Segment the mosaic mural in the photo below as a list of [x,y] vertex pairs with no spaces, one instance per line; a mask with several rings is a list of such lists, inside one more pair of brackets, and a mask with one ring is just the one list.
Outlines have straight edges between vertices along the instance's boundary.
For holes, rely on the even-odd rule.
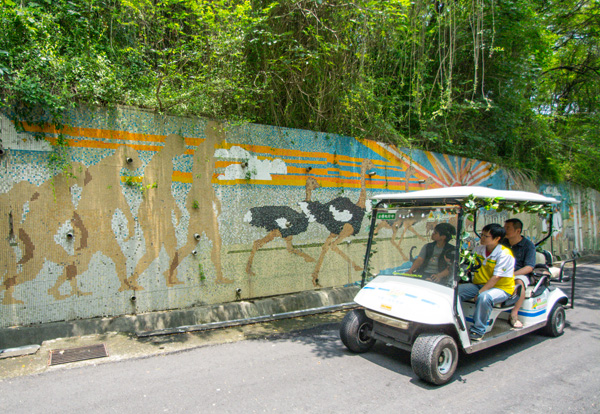
[[[421,151],[409,150],[378,142],[342,136],[258,125],[229,125],[203,119],[171,117],[129,108],[103,109],[80,109],[69,112],[63,133],[68,139],[71,168],[56,174],[49,169],[48,156],[59,131],[26,125],[26,132],[18,133],[7,117],[1,114],[0,204],[0,327],[189,307],[356,283],[360,278],[368,226],[369,197],[381,192],[406,191],[461,185],[475,185],[536,191],[562,199],[553,223],[552,251],[566,258],[574,250],[597,249],[596,191],[522,181],[486,162]],[[381,222],[375,231],[386,235],[388,247],[410,262],[416,253],[404,247],[421,233],[414,230],[420,226],[430,232],[439,220],[430,213],[402,222]],[[525,234],[534,237],[547,227],[547,223],[527,222]],[[44,133],[49,141],[35,141],[34,132]]]

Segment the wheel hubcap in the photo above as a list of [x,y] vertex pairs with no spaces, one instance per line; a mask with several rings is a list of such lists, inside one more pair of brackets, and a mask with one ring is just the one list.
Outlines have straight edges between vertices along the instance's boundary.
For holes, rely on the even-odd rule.
[[560,332],[563,328],[565,321],[564,315],[562,312],[558,312],[556,316],[556,329]]
[[451,350],[447,348],[443,349],[438,358],[438,371],[440,374],[444,374],[448,373],[451,368],[453,360],[453,358]]
[[370,339],[370,337],[368,334],[370,330],[370,327],[368,323],[365,323],[361,324],[358,330],[358,340],[362,343],[368,343]]

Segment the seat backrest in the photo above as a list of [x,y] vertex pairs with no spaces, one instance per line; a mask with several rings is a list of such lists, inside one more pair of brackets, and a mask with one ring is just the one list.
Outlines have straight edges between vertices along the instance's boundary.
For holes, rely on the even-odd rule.
[[536,252],[536,264],[547,264],[546,260],[546,256],[541,252]]

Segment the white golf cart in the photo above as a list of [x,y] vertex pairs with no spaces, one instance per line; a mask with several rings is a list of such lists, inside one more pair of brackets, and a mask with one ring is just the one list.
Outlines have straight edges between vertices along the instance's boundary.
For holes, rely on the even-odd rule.
[[[537,194],[519,191],[503,191],[480,187],[464,186],[394,194],[382,194],[372,198],[374,205],[366,250],[362,286],[354,301],[361,307],[353,310],[345,316],[340,329],[341,340],[349,350],[358,353],[369,351],[377,340],[411,352],[411,364],[414,372],[422,379],[430,383],[440,385],[451,380],[457,365],[459,348],[469,354],[529,333],[541,329],[550,336],[560,336],[565,326],[565,306],[570,300],[560,289],[550,285],[551,275],[543,265],[530,276],[531,281],[518,317],[524,327],[515,330],[509,323],[510,312],[518,298],[517,292],[505,302],[495,307],[490,316],[486,333],[481,341],[470,342],[468,330],[473,321],[474,302],[460,302],[457,295],[459,283],[466,281],[474,265],[469,250],[479,241],[478,229],[491,222],[503,224],[506,219],[524,215],[521,211],[552,211],[546,207],[556,204],[557,200]],[[446,276],[436,280],[425,273],[409,272],[413,264],[413,249],[417,254],[424,251],[439,223],[447,223],[457,236],[448,243],[445,266],[438,264],[439,268],[446,267]],[[552,228],[543,239],[541,220],[538,214],[526,214],[522,221],[530,224],[525,235],[537,240],[538,246],[552,234]],[[572,278],[574,291],[574,267],[570,268],[571,274],[563,276],[564,266],[559,277],[562,282]],[[471,270],[466,264],[471,259]],[[551,226],[551,216],[547,222]]]

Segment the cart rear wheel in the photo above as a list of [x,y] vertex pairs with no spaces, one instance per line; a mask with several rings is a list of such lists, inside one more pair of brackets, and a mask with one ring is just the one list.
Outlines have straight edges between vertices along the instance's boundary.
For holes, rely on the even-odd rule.
[[437,385],[441,385],[447,383],[452,377],[456,369],[458,358],[458,350],[457,345],[454,339],[448,335],[432,334],[422,334],[417,337],[412,347],[411,356],[411,364],[414,372],[424,381]]
[[342,322],[340,329],[340,337],[345,346],[351,351],[358,353],[363,353],[369,351],[373,346],[376,340],[370,336],[373,328],[373,323],[371,319],[367,317],[363,309],[354,309],[346,314]]
[[566,317],[564,307],[560,303],[556,303],[553,308],[548,318],[547,324],[544,328],[544,333],[549,336],[553,337],[557,337],[563,334],[566,322]]

